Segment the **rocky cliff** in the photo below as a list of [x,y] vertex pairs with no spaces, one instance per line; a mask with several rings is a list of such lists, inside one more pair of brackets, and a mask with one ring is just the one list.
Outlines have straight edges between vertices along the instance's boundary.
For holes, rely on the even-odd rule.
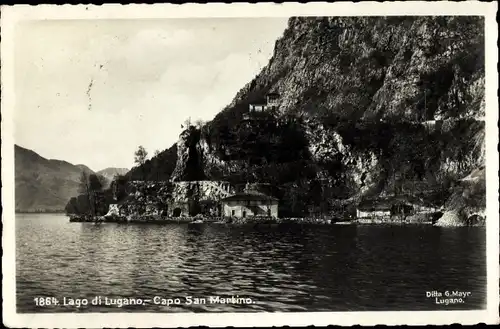
[[333,113],[352,119],[364,118],[422,120],[484,116],[484,21],[478,17],[360,17],[309,18],[291,18],[282,38],[277,41],[272,59],[257,77],[240,91],[227,110],[252,100],[253,95],[271,90],[280,94],[281,99],[279,107],[281,112],[296,112],[316,117],[320,112]]
[[123,216],[127,217],[142,216],[168,216],[172,217],[189,216],[194,216],[200,213],[216,215],[220,213],[219,205],[217,201],[230,195],[235,192],[234,188],[227,182],[219,181],[184,181],[176,182],[154,181],[150,182],[142,181],[131,181],[126,183],[125,189],[126,193],[121,195],[115,190],[113,194],[114,201],[110,206],[107,216]]
[[175,181],[194,181],[201,180],[205,178],[203,162],[204,150],[200,143],[201,131],[192,126],[181,133],[177,147],[177,159],[175,168],[173,173],[171,179]]
[[[275,187],[273,192],[281,201],[282,213],[306,213],[310,210],[328,212],[339,204],[352,203],[366,196],[412,194],[423,202],[454,208],[448,200],[464,189],[462,179],[484,164],[484,58],[484,23],[481,17],[459,17],[311,17],[291,18],[283,35],[276,43],[273,56],[267,66],[235,96],[234,100],[211,121],[201,128],[190,127],[180,137],[175,154],[170,149],[161,154],[172,178],[177,181],[226,180],[235,185],[247,183],[271,183]],[[248,113],[249,104],[261,104],[270,91],[279,95],[276,107],[258,115]],[[481,208],[484,190],[479,185],[470,201]],[[149,176],[155,177],[155,169],[149,171]]]

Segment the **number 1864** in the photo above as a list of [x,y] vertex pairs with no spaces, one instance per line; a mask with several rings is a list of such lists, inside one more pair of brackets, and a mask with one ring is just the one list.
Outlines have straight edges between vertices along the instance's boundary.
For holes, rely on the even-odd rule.
[[58,303],[58,302],[57,298],[53,297],[37,297],[33,299],[36,306],[40,306],[41,307],[57,305]]

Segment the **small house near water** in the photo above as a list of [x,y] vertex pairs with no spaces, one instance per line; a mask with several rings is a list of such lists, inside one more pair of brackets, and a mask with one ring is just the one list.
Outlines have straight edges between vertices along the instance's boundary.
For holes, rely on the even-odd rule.
[[248,192],[237,193],[221,200],[224,217],[231,217],[246,218],[249,217],[267,217],[278,218],[278,199],[268,195],[254,191],[246,191]]

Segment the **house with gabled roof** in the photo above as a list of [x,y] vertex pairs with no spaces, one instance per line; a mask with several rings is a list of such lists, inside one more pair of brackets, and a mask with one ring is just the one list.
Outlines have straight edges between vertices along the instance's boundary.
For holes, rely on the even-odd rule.
[[226,217],[246,218],[251,217],[259,217],[278,218],[278,208],[279,200],[271,196],[255,191],[244,191],[246,192],[237,193],[221,200],[223,215]]

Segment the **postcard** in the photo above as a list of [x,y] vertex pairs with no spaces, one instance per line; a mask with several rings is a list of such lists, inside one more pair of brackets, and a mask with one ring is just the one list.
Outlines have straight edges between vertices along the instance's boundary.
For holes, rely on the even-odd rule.
[[499,322],[498,100],[496,3],[402,2],[247,4],[1,6],[2,189],[4,325],[11,327],[130,327],[247,326],[495,324]]

